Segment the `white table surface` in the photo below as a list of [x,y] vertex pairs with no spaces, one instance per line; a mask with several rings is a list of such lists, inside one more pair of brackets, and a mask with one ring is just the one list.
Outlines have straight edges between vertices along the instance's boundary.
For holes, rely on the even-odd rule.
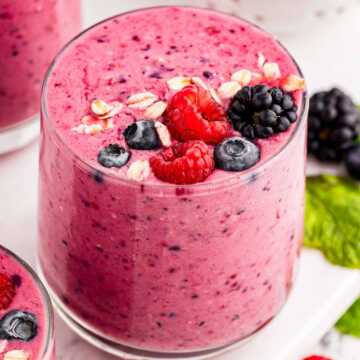
[[[328,330],[340,315],[360,293],[360,273],[332,266],[325,261],[320,254],[314,251],[305,250],[302,255],[299,277],[289,301],[280,315],[266,329],[240,349],[216,358],[220,360],[296,360]],[[311,88],[318,88],[335,84],[342,86],[351,92],[360,101],[360,69],[358,69],[360,29],[358,25],[358,14],[345,14],[343,23],[329,28],[302,34],[295,38],[283,39],[299,60],[306,74]],[[35,260],[37,188],[37,162],[38,144],[34,143],[22,151],[5,156],[0,157],[0,242],[14,251],[33,264]],[[84,342],[69,330],[61,320],[56,320],[58,360],[107,360],[114,359]],[[85,24],[89,25],[98,20],[117,12],[131,5],[120,0],[84,0],[85,10]],[[344,351],[344,347],[353,349],[354,353],[360,353],[360,343],[346,338],[340,345],[338,334],[333,334],[317,346],[320,350],[334,346],[329,351],[336,352],[340,349],[343,355],[350,352]],[[340,360],[358,360],[358,357],[349,356]]]

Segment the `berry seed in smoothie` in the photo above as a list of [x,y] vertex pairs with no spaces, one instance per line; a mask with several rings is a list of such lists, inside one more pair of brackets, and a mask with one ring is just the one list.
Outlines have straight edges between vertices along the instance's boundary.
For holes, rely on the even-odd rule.
[[6,360],[16,359],[23,360],[53,360],[52,317],[49,300],[37,278],[30,268],[14,255],[5,249],[0,247],[0,358]]
[[246,338],[268,323],[285,303],[291,288],[303,235],[303,222],[306,110],[304,81],[296,64],[286,50],[272,36],[240,19],[211,11],[189,8],[166,7],[142,10],[118,16],[97,25],[81,35],[59,55],[46,81],[43,96],[43,126],[40,162],[40,260],[43,273],[59,305],[66,314],[97,336],[128,347],[161,353],[194,352],[219,348]]

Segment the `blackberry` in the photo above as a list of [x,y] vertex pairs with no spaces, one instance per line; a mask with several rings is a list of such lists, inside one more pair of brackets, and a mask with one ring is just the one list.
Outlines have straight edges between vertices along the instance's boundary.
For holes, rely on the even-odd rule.
[[238,91],[230,103],[227,114],[233,125],[234,129],[238,131],[245,137],[251,140],[258,138],[268,138],[275,134],[286,131],[292,123],[296,122],[297,118],[297,107],[291,95],[276,87],[271,88],[264,84],[260,84],[252,87],[247,86]]
[[348,150],[345,156],[345,165],[348,172],[354,179],[360,180],[360,144],[355,144]]
[[338,162],[342,160],[348,149],[352,146],[354,141],[360,133],[360,115],[351,98],[338,88],[333,88],[328,91],[317,92],[311,97],[310,102],[308,132],[308,151],[321,161],[334,161]]

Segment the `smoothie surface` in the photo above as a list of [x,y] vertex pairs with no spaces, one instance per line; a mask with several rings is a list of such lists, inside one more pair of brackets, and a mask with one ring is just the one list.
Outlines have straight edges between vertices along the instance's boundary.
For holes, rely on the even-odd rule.
[[47,323],[45,311],[47,311],[47,306],[44,301],[43,296],[39,287],[35,280],[25,267],[4,250],[0,248],[0,274],[4,275],[12,281],[16,289],[16,293],[10,305],[7,309],[0,309],[0,318],[13,311],[17,311],[28,312],[34,315],[36,319],[37,329],[37,334],[31,341],[13,340],[0,340],[0,355],[15,350],[21,350],[28,354],[30,360],[38,360],[43,359],[43,355],[45,350],[47,334]]
[[[62,139],[79,158],[105,173],[111,173],[121,178],[127,178],[126,174],[129,167],[135,160],[151,158],[155,151],[145,151],[131,150],[132,156],[127,165],[119,169],[115,168],[107,169],[98,164],[97,155],[100,149],[111,143],[118,143],[125,146],[125,141],[122,133],[127,126],[136,120],[144,119],[144,111],[131,109],[125,106],[121,112],[113,118],[114,127],[95,135],[79,134],[73,130],[89,112],[90,102],[96,98],[109,102],[118,101],[124,104],[131,95],[147,91],[151,92],[167,102],[173,94],[167,86],[167,80],[179,76],[200,77],[207,85],[217,89],[223,83],[230,80],[232,74],[241,69],[247,69],[253,72],[259,72],[259,53],[263,54],[267,61],[277,63],[283,77],[291,74],[300,75],[297,66],[284,48],[270,35],[244,21],[231,16],[206,10],[189,8],[163,7],[143,10],[122,15],[111,19],[96,26],[71,43],[57,60],[57,65],[51,73],[47,83],[46,99],[48,118],[44,120],[51,122]],[[258,142],[261,150],[261,159],[257,166],[278,152],[288,142],[296,127],[298,123],[294,123],[289,130]],[[216,169],[206,182],[221,180],[229,176],[239,176]],[[301,111],[301,91],[294,93],[294,97]],[[152,174],[145,180],[148,184],[161,182]],[[228,101],[222,103],[227,107]]]

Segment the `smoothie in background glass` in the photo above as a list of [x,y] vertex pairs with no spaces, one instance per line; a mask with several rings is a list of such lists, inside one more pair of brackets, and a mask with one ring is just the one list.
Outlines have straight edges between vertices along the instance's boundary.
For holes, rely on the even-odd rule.
[[14,254],[0,246],[0,359],[6,359],[33,360],[55,360],[55,353],[53,329],[53,315],[50,300],[43,286],[38,278],[31,268]]
[[[202,90],[212,95],[212,106],[228,107],[230,101],[225,93],[238,83],[229,83],[233,73],[245,68],[239,81],[245,82],[245,74],[251,74],[250,84],[272,82],[266,78],[275,76],[277,85],[288,79],[301,79],[301,73],[288,52],[269,34],[240,19],[207,10],[165,7],[142,10],[118,16],[97,25],[78,37],[58,56],[47,77],[42,100],[42,128],[40,161],[39,254],[41,269],[57,305],[78,330],[98,343],[104,342],[115,353],[122,355],[139,349],[148,351],[139,358],[159,358],[159,353],[196,353],[220,348],[246,338],[267,324],[283,306],[291,289],[303,236],[305,141],[307,99],[303,89],[291,93],[298,119],[288,130],[256,142],[261,154],[259,163],[244,172],[231,172],[215,169],[206,180],[190,185],[175,185],[159,180],[146,161],[162,150],[132,150],[126,165],[120,168],[103,166],[104,147],[114,143],[127,148],[129,126],[140,119],[153,118],[163,103],[169,104],[179,92],[213,88],[223,97],[221,106],[211,90]],[[110,120],[96,118],[104,105],[109,107]],[[150,112],[151,96],[163,100]],[[192,76],[192,84],[176,92]],[[275,70],[265,78],[265,68]],[[164,122],[165,113],[157,121]],[[232,129],[231,135],[240,134]],[[212,155],[213,146],[207,147]]]
[[40,91],[44,75],[53,58],[62,46],[80,30],[80,0],[0,0],[0,46],[1,50],[0,63],[1,72],[0,77],[0,106],[2,110],[0,116],[0,153],[10,151],[22,146],[36,136],[38,126],[36,122],[39,113]]

